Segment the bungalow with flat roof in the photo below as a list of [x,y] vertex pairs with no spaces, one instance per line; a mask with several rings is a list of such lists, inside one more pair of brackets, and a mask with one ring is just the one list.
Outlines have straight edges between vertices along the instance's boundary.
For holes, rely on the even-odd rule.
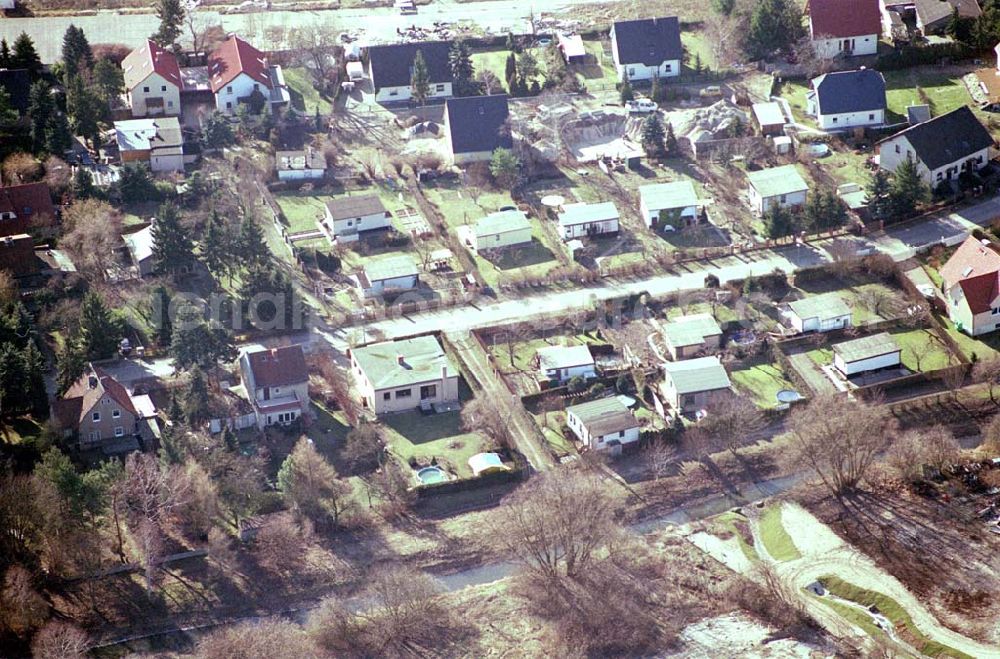
[[638,441],[640,436],[640,424],[630,409],[623,404],[617,397],[610,397],[566,407],[567,426],[575,434],[579,441],[592,450],[603,451],[614,451],[624,445],[631,444]]
[[636,20],[614,22],[610,32],[611,48],[618,81],[626,77],[631,81],[648,81],[658,78],[677,77],[681,72],[681,65],[684,54],[678,17],[659,17]]
[[306,148],[297,150],[282,150],[276,151],[275,156],[277,177],[281,181],[312,180],[322,179],[326,175],[327,165],[325,156],[318,150],[308,145]]
[[858,338],[833,345],[834,365],[839,372],[846,377],[892,368],[899,368],[901,364],[901,348],[892,336],[886,332]]
[[752,209],[757,215],[762,216],[768,212],[772,206],[797,207],[806,204],[808,187],[798,170],[793,164],[747,172],[749,201]]
[[699,358],[663,364],[664,379],[659,388],[665,403],[676,412],[685,414],[708,408],[732,394],[731,380],[717,356],[708,356]]
[[661,331],[667,348],[673,360],[683,360],[694,356],[703,351],[717,349],[721,346],[722,330],[717,321],[709,314],[692,314],[676,318],[661,325]]
[[375,297],[389,293],[396,293],[417,288],[419,281],[419,273],[414,259],[409,254],[399,254],[391,256],[371,259],[355,276],[358,286],[364,297]]
[[458,382],[459,376],[458,369],[434,336],[421,336],[403,340],[382,342],[350,349],[351,368],[359,388],[363,406],[377,415],[386,413],[408,411],[418,407],[428,408],[436,404],[454,403],[459,400]]
[[440,99],[452,96],[452,88],[453,76],[449,61],[449,55],[452,44],[446,40],[435,42],[417,42],[372,46],[368,48],[368,76],[374,86],[376,103],[394,103],[407,102],[412,99],[411,81],[413,65],[417,52],[421,53],[427,67],[429,80],[429,99]]
[[532,227],[524,211],[512,209],[492,213],[478,220],[474,225],[471,234],[472,246],[478,253],[485,250],[498,249],[531,243],[532,239]]
[[497,148],[511,149],[513,145],[509,123],[508,97],[505,93],[487,96],[479,96],[449,99],[445,102],[444,123],[444,130],[449,152],[453,163],[459,165],[475,162],[489,161]]
[[788,317],[791,327],[801,333],[810,332],[826,332],[850,327],[852,322],[852,314],[850,309],[837,293],[827,293],[809,297],[789,303],[789,313]]
[[543,379],[560,385],[564,384],[574,377],[580,377],[586,380],[597,377],[595,361],[587,345],[575,345],[571,346],[551,346],[538,349],[536,357],[540,374]]
[[332,238],[339,242],[353,242],[358,240],[361,232],[386,229],[391,226],[391,213],[387,211],[379,196],[374,194],[365,194],[338,198],[328,201],[325,205],[324,223]]
[[779,136],[783,134],[786,121],[781,105],[776,101],[755,103],[752,106],[752,115],[761,135],[766,136]]
[[693,184],[689,179],[673,182],[641,186],[639,187],[640,203],[640,210],[648,226],[670,231],[698,223],[699,200]]
[[613,202],[604,202],[602,203],[576,203],[563,205],[563,210],[558,216],[561,237],[565,240],[597,235],[618,233],[619,229],[619,212]]

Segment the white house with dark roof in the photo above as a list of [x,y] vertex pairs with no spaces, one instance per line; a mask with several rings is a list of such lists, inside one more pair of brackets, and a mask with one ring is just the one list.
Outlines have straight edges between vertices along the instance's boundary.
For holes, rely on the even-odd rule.
[[673,229],[696,224],[698,220],[699,199],[693,184],[690,180],[683,180],[673,182],[649,185],[639,187],[640,203],[640,210],[648,226],[652,227],[660,221],[662,213],[666,213],[664,226],[669,226]]
[[444,122],[444,132],[452,162],[459,165],[475,162],[489,161],[495,149],[500,148],[511,149],[513,145],[509,123],[508,97],[504,94],[468,97],[448,99],[445,103]]
[[159,46],[152,40],[147,39],[143,45],[129,53],[122,62],[126,101],[134,117],[142,117],[160,115],[178,115],[181,111],[180,95],[183,87],[179,66],[174,53]]
[[789,303],[789,310],[788,319],[791,327],[801,333],[808,332],[827,332],[850,327],[852,323],[852,314],[851,310],[837,293],[827,293],[801,299]]
[[596,378],[597,374],[595,361],[587,345],[576,345],[572,346],[550,346],[538,349],[536,357],[541,378],[562,385],[574,377],[580,377],[586,380]]
[[413,258],[407,254],[399,254],[380,258],[374,258],[368,261],[363,270],[355,275],[359,289],[364,297],[375,297],[389,293],[396,293],[417,288],[419,281],[419,272]]
[[184,172],[184,143],[182,130],[177,117],[159,117],[154,118],[123,120],[114,123],[116,141],[122,162],[146,162],[152,172]]
[[758,215],[762,216],[768,212],[772,206],[796,207],[806,204],[808,187],[798,170],[793,164],[747,172],[749,201],[752,209]]
[[664,379],[659,388],[664,401],[673,411],[681,413],[690,413],[709,408],[714,404],[732,394],[731,382],[725,369],[718,357],[710,356],[663,364]]
[[966,105],[955,110],[910,127],[876,143],[879,166],[883,169],[893,172],[907,159],[913,160],[922,179],[933,188],[943,182],[958,178],[962,173],[979,170],[987,166],[993,156],[994,142],[992,135]]
[[579,441],[592,450],[602,451],[613,450],[618,447],[636,442],[640,439],[640,424],[630,409],[614,396],[567,407],[566,412],[567,426],[575,434]]
[[684,51],[681,41],[679,20],[675,17],[661,17],[627,21],[616,21],[613,25],[610,34],[612,54],[619,80],[627,76],[630,81],[647,81],[657,78],[668,78],[680,75]]
[[279,348],[252,348],[243,350],[240,355],[239,362],[243,384],[255,414],[258,428],[274,425],[286,425],[308,413],[309,403],[308,383],[309,376],[302,347],[298,344]]
[[327,230],[338,242],[352,242],[357,241],[361,232],[376,230],[382,230],[390,227],[392,215],[385,207],[379,196],[375,194],[367,194],[339,197],[328,201],[325,206],[323,221]]
[[412,99],[411,79],[414,58],[419,50],[427,66],[430,85],[428,99],[444,99],[452,96],[452,73],[449,62],[451,42],[440,41],[436,42],[419,42],[372,46],[368,48],[368,76],[374,86],[376,103],[405,103]]
[[880,0],[810,0],[808,4],[808,12],[810,39],[814,50],[818,57],[826,59],[837,57],[872,55],[876,54],[880,35],[882,31],[882,22]]
[[886,100],[886,83],[881,73],[871,69],[860,69],[853,71],[842,71],[825,74],[813,79],[811,83],[811,90],[807,95],[807,112],[815,117],[820,128],[824,130],[846,129],[867,126],[877,126],[885,124]]
[[560,233],[564,240],[569,240],[596,235],[617,233],[619,229],[619,212],[613,202],[606,202],[589,204],[580,202],[564,205],[558,216]]
[[472,246],[477,252],[487,250],[516,246],[531,243],[532,239],[532,227],[524,212],[514,209],[492,213],[480,219],[473,225],[471,234]]
[[377,414],[408,411],[418,407],[458,402],[459,398],[458,384],[459,370],[434,336],[420,336],[409,339],[377,343],[350,349],[351,369],[359,388],[363,407]]

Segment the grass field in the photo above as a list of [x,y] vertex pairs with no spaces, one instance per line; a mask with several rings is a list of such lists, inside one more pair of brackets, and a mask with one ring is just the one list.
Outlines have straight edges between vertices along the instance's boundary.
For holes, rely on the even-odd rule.
[[790,390],[796,390],[795,386],[787,380],[783,372],[778,365],[771,363],[763,363],[752,367],[731,372],[730,377],[736,388],[751,398],[758,407],[765,408],[775,408],[778,404],[776,396],[777,392],[785,389]]
[[969,655],[930,639],[918,629],[907,611],[895,600],[881,593],[864,589],[834,576],[823,576],[820,581],[828,591],[839,597],[867,606],[876,606],[879,612],[893,622],[897,629],[905,632],[911,639],[911,644],[925,656],[935,657],[946,656],[958,659],[973,659]]
[[481,435],[463,430],[459,412],[425,415],[417,411],[389,415],[384,418],[387,440],[391,451],[407,462],[412,458],[427,462],[435,458],[438,464],[447,465],[459,478],[471,478],[473,474],[468,462],[471,456],[492,448]]
[[283,213],[288,221],[288,229],[290,233],[295,233],[317,229],[317,220],[324,212],[325,202],[323,198],[315,196],[293,195],[282,194],[275,197]]
[[768,554],[778,561],[788,561],[797,559],[801,556],[792,539],[783,526],[780,506],[775,506],[766,510],[760,518],[759,527],[761,539]]
[[513,343],[513,366],[511,366],[511,354],[507,344],[503,340],[503,335],[497,336],[497,342],[489,349],[495,358],[497,367],[503,372],[524,371],[537,371],[534,361],[537,351],[542,348],[560,345],[568,346],[579,345],[604,344],[604,341],[590,334],[581,334],[568,337],[553,337],[548,340],[535,339]]
[[291,106],[300,113],[313,114],[318,109],[321,114],[330,114],[332,107],[331,102],[320,96],[314,85],[311,74],[303,67],[291,67],[282,69],[291,97]]
[[971,360],[974,358],[978,360],[991,360],[1000,357],[998,340],[992,335],[985,336],[991,342],[971,337],[967,334],[957,329],[950,319],[943,317],[940,320],[945,330],[956,343],[964,355]]
[[477,196],[471,195],[461,181],[438,181],[424,186],[424,194],[439,210],[444,216],[449,226],[454,227],[472,223],[502,207],[516,205],[508,191],[496,190],[482,190]]
[[[901,355],[901,360],[904,366],[914,372],[935,370],[955,364],[957,361],[935,335],[927,330],[918,329],[914,330],[892,332],[893,337],[902,350]],[[921,355],[918,368],[916,355]]]
[[[892,122],[905,120],[907,106],[928,103],[934,116],[941,115],[964,105],[975,105],[960,77],[956,76],[948,76],[921,68],[884,72],[886,82],[888,114],[887,121]],[[926,96],[926,101],[922,99],[919,90],[923,91]]]

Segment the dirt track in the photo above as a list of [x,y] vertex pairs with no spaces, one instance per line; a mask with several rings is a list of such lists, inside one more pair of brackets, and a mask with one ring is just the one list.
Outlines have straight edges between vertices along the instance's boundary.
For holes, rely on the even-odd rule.
[[794,593],[800,594],[810,611],[825,623],[830,622],[841,628],[845,621],[841,618],[837,624],[831,618],[840,618],[803,589],[825,575],[832,575],[869,590],[880,592],[898,602],[911,617],[915,626],[925,635],[933,640],[975,657],[1000,657],[1000,648],[975,641],[944,626],[894,577],[878,567],[871,559],[844,542],[824,524],[798,505],[786,503],[782,505],[782,523],[801,554],[801,558],[782,562],[774,559],[767,554],[756,524],[752,524],[756,547],[762,558],[772,564],[779,575]]

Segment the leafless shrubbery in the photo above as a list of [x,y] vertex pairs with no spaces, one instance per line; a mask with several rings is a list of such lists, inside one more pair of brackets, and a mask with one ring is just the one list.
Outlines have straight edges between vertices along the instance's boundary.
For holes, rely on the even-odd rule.
[[914,482],[924,478],[924,466],[930,467],[940,471],[957,462],[961,450],[951,431],[940,424],[929,428],[916,428],[908,431],[893,443],[887,455],[887,463],[899,477],[906,481]]
[[73,625],[62,621],[52,621],[40,630],[35,636],[32,642],[32,656],[36,659],[83,659],[87,654],[90,642],[86,633]]
[[311,659],[321,656],[302,628],[292,622],[274,619],[260,621],[248,622],[232,626],[226,626],[206,636],[198,643],[195,654],[200,659],[281,659],[285,657],[294,657],[302,659]]

